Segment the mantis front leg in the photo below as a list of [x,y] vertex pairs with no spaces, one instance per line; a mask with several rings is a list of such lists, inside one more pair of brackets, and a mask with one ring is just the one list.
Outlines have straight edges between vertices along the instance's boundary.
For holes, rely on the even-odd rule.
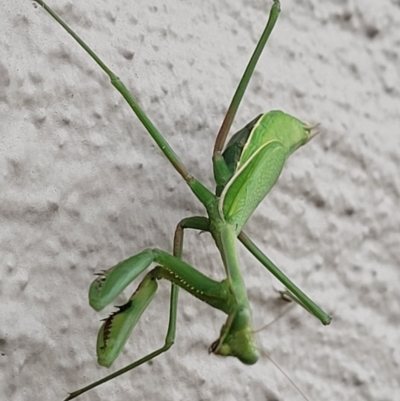
[[[71,400],[88,391],[125,373],[151,360],[170,349],[175,342],[178,295],[179,287],[171,282],[171,289],[169,311],[169,319],[166,337],[163,346],[140,359],[113,373],[105,377],[69,394],[65,401]],[[173,255],[177,258],[181,258],[183,249],[184,233],[184,229],[188,228],[197,230],[208,231],[209,227],[209,222],[206,217],[193,217],[184,219],[177,225],[174,236],[173,249]],[[143,296],[143,292],[147,287],[152,285],[151,281],[154,280],[156,268],[145,276],[132,298],[138,293]],[[144,307],[146,307],[152,298],[151,289],[149,294],[145,294]],[[141,314],[136,311],[136,316],[138,320]],[[128,303],[132,309],[132,299]],[[124,309],[122,305],[117,313]],[[107,320],[111,318],[110,316]]]

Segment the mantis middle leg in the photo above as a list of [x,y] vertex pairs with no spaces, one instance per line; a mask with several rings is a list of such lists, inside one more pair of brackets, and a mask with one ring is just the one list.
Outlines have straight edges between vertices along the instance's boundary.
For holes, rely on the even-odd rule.
[[292,281],[262,252],[246,234],[242,231],[238,236],[238,238],[243,245],[249,250],[252,255],[274,275],[287,289],[283,294],[288,296],[320,320],[324,325],[328,325],[331,320],[331,316],[328,315],[313,301]]

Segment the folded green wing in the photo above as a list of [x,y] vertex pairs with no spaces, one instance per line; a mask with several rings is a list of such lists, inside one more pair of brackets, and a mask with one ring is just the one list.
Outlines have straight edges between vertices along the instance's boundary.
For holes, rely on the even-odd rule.
[[276,140],[265,145],[256,152],[252,157],[237,173],[230,181],[225,188],[221,195],[220,204],[223,214],[228,222],[237,225],[236,231],[239,233],[246,222],[259,204],[273,187],[281,172],[286,160],[287,152],[285,148]]
[[[306,143],[310,135],[310,128],[299,120],[280,111],[271,111],[254,120],[231,139],[224,154],[225,160],[230,169],[235,169],[232,176],[225,186],[221,194],[219,204],[220,212],[229,223],[236,225],[236,230],[238,234],[256,208],[275,184],[289,155],[302,145]],[[250,135],[247,131],[252,126]],[[243,140],[247,141],[243,144]]]

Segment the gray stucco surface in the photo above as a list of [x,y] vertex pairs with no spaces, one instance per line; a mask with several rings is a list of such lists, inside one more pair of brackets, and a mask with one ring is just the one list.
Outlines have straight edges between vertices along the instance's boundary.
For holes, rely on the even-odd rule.
[[[283,0],[281,16],[240,110],[233,129],[239,129],[259,113],[278,108],[307,121],[321,123],[320,135],[293,155],[276,186],[245,227],[256,243],[299,285],[335,317],[327,328],[298,307],[258,334],[260,348],[270,355],[311,400],[353,400],[392,401],[400,397],[400,251],[400,174],[400,2]],[[113,309],[96,314],[87,304],[87,290],[94,273],[150,246],[171,251],[174,227],[181,218],[205,212],[151,140],[107,78],[57,24],[45,12],[28,0],[0,1],[0,400],[62,400],[69,392],[104,376],[107,370],[96,365],[95,342],[100,320]],[[261,31],[270,6],[270,1],[75,1],[50,2],[123,80],[192,172],[212,188],[211,154],[214,138],[232,94]],[[169,353],[81,397],[82,401],[162,400],[225,401],[302,400],[300,395],[265,356],[251,368],[232,358],[222,359],[207,353],[208,346],[216,339],[225,316],[181,291],[176,343]],[[112,371],[148,353],[163,342],[167,321],[168,283],[161,282],[156,299],[145,314]],[[256,327],[263,327],[286,308],[273,289],[280,286],[241,246],[240,255]],[[220,259],[207,234],[188,233],[185,259],[214,278],[224,277]]]

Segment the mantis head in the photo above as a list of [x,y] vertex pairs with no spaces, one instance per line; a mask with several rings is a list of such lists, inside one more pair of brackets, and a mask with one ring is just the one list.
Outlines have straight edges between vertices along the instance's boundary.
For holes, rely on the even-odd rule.
[[252,328],[250,310],[247,308],[237,310],[234,314],[228,316],[226,323],[222,327],[220,337],[211,346],[208,352],[223,356],[233,356],[238,358],[243,363],[249,365],[256,363],[260,356],[259,351],[254,338],[254,331]]

